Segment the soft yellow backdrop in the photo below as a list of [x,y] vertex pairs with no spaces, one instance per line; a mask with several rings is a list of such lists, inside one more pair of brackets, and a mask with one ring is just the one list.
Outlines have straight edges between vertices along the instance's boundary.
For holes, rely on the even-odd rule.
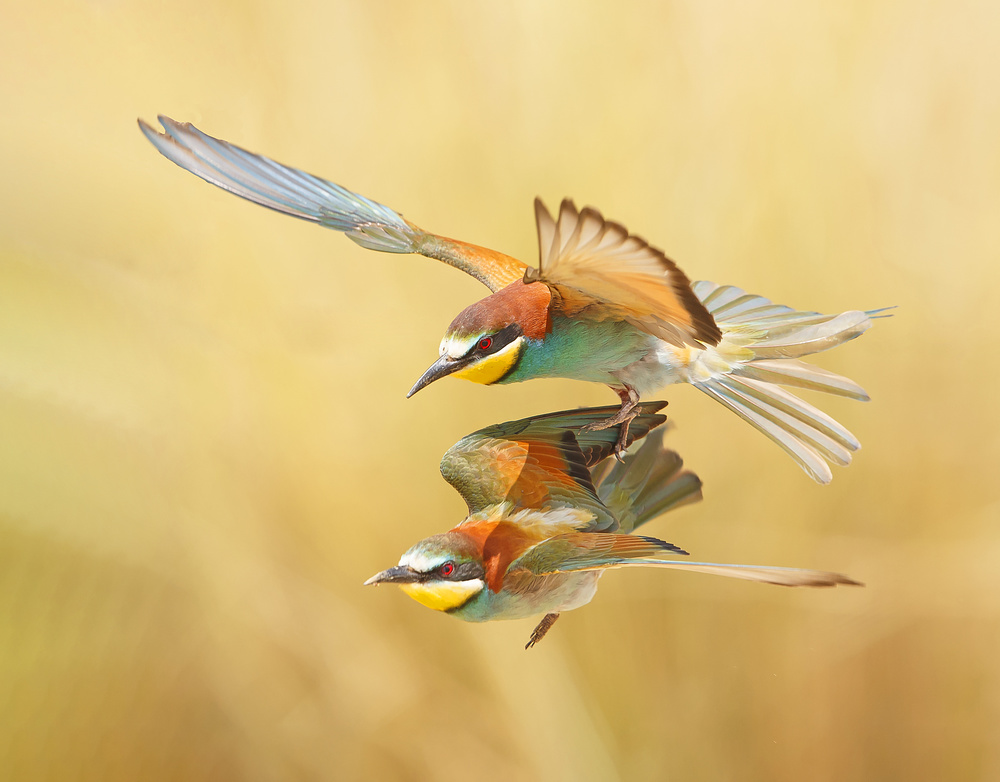
[[[0,50],[0,778],[14,780],[663,780],[1000,779],[1000,430],[996,349],[1000,236],[1000,13],[991,3],[957,2],[435,2],[40,2],[1,1]],[[436,473],[439,456],[460,436],[489,423],[568,407],[614,402],[607,388],[555,381],[492,389],[446,380],[405,401],[452,316],[486,289],[433,260],[373,254],[332,233],[250,205],[205,184],[159,157],[134,125],[161,112],[390,204],[424,227],[535,260],[532,197],[590,203],[665,249],[692,277],[736,284],[794,306],[828,311],[898,305],[897,315],[820,362],[860,381],[874,401],[820,400],[859,435],[865,447],[828,488],[812,484],[775,446],[692,388],[669,389],[673,444],[706,482],[705,500],[649,528],[705,559],[837,569],[867,582],[865,590],[795,591],[671,572],[612,572],[592,605],[565,616],[537,650],[523,651],[531,622],[467,625],[423,609],[395,590],[360,586],[416,540],[457,523],[465,506]]]

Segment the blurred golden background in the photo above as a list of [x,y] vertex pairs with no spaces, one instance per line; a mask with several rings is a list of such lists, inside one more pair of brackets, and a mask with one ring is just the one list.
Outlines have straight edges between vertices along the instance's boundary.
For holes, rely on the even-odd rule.
[[[471,2],[50,2],[5,3],[0,26],[0,660],[0,779],[17,780],[681,779],[685,780],[1000,779],[1000,428],[994,355],[1000,276],[1000,9],[973,2],[720,3]],[[693,277],[734,284],[796,307],[829,311],[899,305],[896,316],[817,362],[864,384],[874,401],[817,400],[861,438],[865,449],[827,488],[812,483],[777,447],[691,387],[668,389],[673,444],[706,482],[705,501],[657,521],[649,529],[706,559],[840,570],[868,583],[864,590],[795,591],[676,572],[613,572],[590,607],[568,614],[536,650],[523,651],[531,621],[470,626],[419,607],[396,590],[360,587],[417,540],[460,521],[465,506],[436,473],[439,456],[462,435],[490,423],[578,405],[613,403],[608,389],[554,380],[493,389],[447,380],[405,401],[454,313],[487,291],[471,279],[429,259],[369,253],[336,234],[262,209],[208,186],[157,155],[134,122],[163,113],[381,200],[425,228],[536,261],[532,197],[592,204],[665,250]]]

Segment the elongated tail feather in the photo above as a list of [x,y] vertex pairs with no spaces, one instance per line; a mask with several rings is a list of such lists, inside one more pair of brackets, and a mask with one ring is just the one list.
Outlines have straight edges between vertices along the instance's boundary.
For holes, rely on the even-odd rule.
[[853,381],[837,374],[795,359],[784,360],[759,360],[742,366],[739,370],[739,375],[768,383],[791,386],[833,394],[861,401],[869,401],[870,397],[865,390]]
[[765,336],[751,343],[751,347],[757,359],[774,359],[797,358],[830,349],[859,336],[871,326],[871,321],[865,313],[857,311],[843,313],[817,323],[790,323],[783,319],[775,319],[767,328]]
[[627,567],[652,567],[693,571],[785,586],[803,586],[822,587],[839,585],[863,585],[846,575],[833,572],[784,567],[688,561],[658,558],[669,552],[685,553],[676,546],[656,538],[617,533],[571,533],[551,538],[531,548],[511,565],[511,571],[524,570],[540,576],[571,572],[594,571]]
[[841,424],[780,386],[804,388],[867,402],[868,394],[854,381],[799,360],[803,356],[827,350],[859,336],[872,325],[872,317],[887,317],[885,310],[851,311],[833,315],[797,311],[735,287],[699,281],[692,287],[715,319],[725,335],[719,345],[693,357],[688,375],[690,382],[775,441],[816,481],[827,484],[832,478],[831,464],[847,465],[860,444],[855,436]]
[[[759,403],[736,390],[731,377],[723,376],[696,384],[700,389],[720,402],[782,447],[815,481],[826,484],[832,480],[832,472],[826,458],[834,455],[832,450],[821,446],[822,435],[817,432],[810,432],[807,425],[765,404]],[[841,465],[849,463],[850,455],[841,451],[832,461]],[[827,445],[833,445],[832,441],[827,441]]]
[[834,572],[782,567],[665,560],[639,560],[626,563],[617,566],[636,566],[640,565],[692,571],[784,586],[801,587],[829,587],[839,585],[863,586],[863,584],[845,575]]

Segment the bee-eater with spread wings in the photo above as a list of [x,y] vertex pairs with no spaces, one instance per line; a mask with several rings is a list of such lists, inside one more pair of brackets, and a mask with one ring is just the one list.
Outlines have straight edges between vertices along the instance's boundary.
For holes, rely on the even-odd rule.
[[831,481],[830,464],[847,465],[860,443],[844,426],[780,386],[807,388],[865,401],[868,394],[853,381],[801,361],[800,357],[832,348],[865,332],[878,311],[850,311],[835,315],[796,311],[732,286],[701,282],[693,284],[665,254],[590,207],[579,210],[566,199],[554,218],[537,198],[535,204],[540,256],[538,269],[498,252],[426,232],[387,207],[332,183],[209,136],[193,126],[160,116],[165,134],[139,120],[141,131],[166,158],[203,179],[250,201],[342,232],[364,248],[393,253],[418,253],[456,266],[485,284],[493,294],[461,311],[442,338],[439,357],[410,390],[408,397],[438,378],[451,375],[486,384],[517,382],[536,378],[560,377],[608,384],[620,397],[621,408],[593,428],[618,427],[620,452],[641,396],[671,383],[688,382],[714,398],[777,443],[817,482]]
[[[675,555],[688,553],[660,539],[633,534],[634,530],[664,512],[701,498],[701,481],[691,472],[683,471],[680,456],[662,446],[662,429],[650,435],[635,453],[625,455],[621,465],[609,459],[619,439],[614,429],[595,430],[593,426],[615,411],[612,407],[560,412],[492,426],[463,438],[446,453],[440,465],[444,478],[465,498],[470,515],[451,531],[424,539],[405,552],[397,565],[373,576],[365,584],[395,583],[419,603],[471,622],[544,616],[529,640],[529,647],[541,639],[560,613],[585,605],[594,597],[600,576],[609,568],[645,566],[698,571],[788,586],[827,586],[858,583],[837,573],[787,568],[676,560]],[[626,442],[641,438],[667,419],[658,413],[665,402],[639,403]]]

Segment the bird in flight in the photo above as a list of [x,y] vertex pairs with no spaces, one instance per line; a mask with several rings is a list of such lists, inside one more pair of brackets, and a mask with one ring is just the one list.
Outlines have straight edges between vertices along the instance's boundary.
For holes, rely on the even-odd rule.
[[483,384],[501,384],[555,376],[606,384],[618,394],[622,405],[606,418],[589,424],[594,431],[613,427],[619,434],[615,454],[623,452],[629,425],[640,413],[640,397],[672,383],[686,382],[703,391],[773,440],[814,480],[827,484],[832,478],[831,464],[847,465],[861,444],[846,427],[783,387],[798,387],[866,401],[866,391],[849,379],[800,360],[804,356],[830,349],[862,334],[883,311],[849,311],[833,315],[794,310],[730,285],[691,281],[664,253],[591,207],[579,209],[567,198],[553,216],[538,198],[535,205],[540,264],[535,268],[503,253],[424,231],[395,211],[343,187],[206,134],[191,125],[160,116],[163,134],[139,119],[140,130],[165,157],[206,181],[265,207],[342,232],[362,247],[383,252],[421,254],[455,266],[485,284],[492,294],[464,309],[450,324],[440,344],[439,355],[406,396],[449,374]]
[[639,403],[627,435],[627,444],[645,437],[641,446],[619,463],[609,458],[618,444],[617,431],[592,427],[614,412],[614,406],[553,413],[487,427],[464,438],[447,451],[440,464],[441,473],[466,501],[470,515],[452,530],[422,540],[403,554],[398,564],[369,578],[366,585],[395,584],[421,604],[471,622],[541,617],[525,648],[539,642],[561,613],[585,605],[594,597],[600,577],[607,569],[640,566],[689,570],[787,586],[860,585],[845,575],[824,571],[679,560],[688,552],[657,538],[634,534],[637,528],[667,511],[701,499],[701,482],[662,441],[665,402]]

